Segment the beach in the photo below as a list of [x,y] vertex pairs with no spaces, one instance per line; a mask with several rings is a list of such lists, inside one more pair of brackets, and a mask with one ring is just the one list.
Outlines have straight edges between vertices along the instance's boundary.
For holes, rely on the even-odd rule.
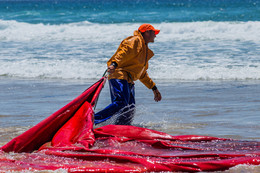
[[[220,81],[214,82],[210,81],[198,82],[191,81],[179,82],[172,82],[158,81],[158,88],[160,88],[163,98],[161,102],[155,102],[151,91],[146,89],[140,82],[136,82],[136,95],[137,111],[132,125],[149,128],[174,135],[201,135],[248,140],[259,140],[259,117],[260,101],[258,97],[260,90],[260,83],[255,81]],[[5,79],[1,78],[1,130],[4,141],[0,140],[3,145],[5,143],[17,134],[22,132],[44,119],[75,98],[94,82],[90,81],[45,80]],[[108,84],[106,84],[99,98],[97,106],[95,111],[99,111],[110,103],[110,96]],[[11,135],[10,132],[16,132]]]

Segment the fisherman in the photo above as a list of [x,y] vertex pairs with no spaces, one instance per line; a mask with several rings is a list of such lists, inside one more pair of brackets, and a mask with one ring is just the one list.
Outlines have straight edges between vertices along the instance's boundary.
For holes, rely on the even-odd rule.
[[152,57],[154,55],[153,51],[148,48],[148,43],[153,43],[156,36],[161,30],[156,29],[150,24],[142,24],[138,30],[134,31],[134,35],[126,38],[121,43],[115,54],[111,58],[107,63],[108,69],[107,68],[110,89],[111,99],[112,103],[105,108],[101,111],[95,114],[95,124],[98,124],[110,118],[117,113],[118,116],[114,124],[121,125],[131,125],[135,111],[135,92],[134,81],[139,79],[148,89],[152,89],[154,96],[154,100],[157,102],[162,99],[161,94],[153,81],[148,75],[147,71],[148,67],[148,62]]

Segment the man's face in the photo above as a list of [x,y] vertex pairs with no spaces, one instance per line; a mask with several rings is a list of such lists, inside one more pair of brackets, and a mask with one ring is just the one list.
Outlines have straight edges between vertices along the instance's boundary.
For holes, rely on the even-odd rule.
[[155,31],[151,30],[149,32],[149,39],[150,37],[149,42],[154,42],[155,36],[156,38]]
[[151,30],[148,31],[146,31],[144,37],[145,35],[145,39],[147,43],[152,42],[154,42],[155,36],[156,38],[155,31]]

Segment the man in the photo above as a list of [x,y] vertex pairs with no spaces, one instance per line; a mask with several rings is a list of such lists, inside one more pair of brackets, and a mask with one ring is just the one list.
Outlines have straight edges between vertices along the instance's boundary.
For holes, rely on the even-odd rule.
[[134,35],[127,38],[122,41],[119,47],[116,52],[107,63],[108,67],[107,71],[109,74],[108,76],[112,103],[103,110],[95,114],[95,124],[97,124],[107,120],[116,114],[119,115],[114,124],[123,125],[131,125],[131,124],[135,110],[135,100],[134,81],[139,80],[149,89],[152,89],[154,96],[154,100],[157,102],[161,100],[161,95],[155,84],[152,80],[147,73],[148,66],[148,62],[154,54],[148,47],[148,43],[153,43],[156,36],[160,31],[149,24],[142,24],[138,30],[134,31]]

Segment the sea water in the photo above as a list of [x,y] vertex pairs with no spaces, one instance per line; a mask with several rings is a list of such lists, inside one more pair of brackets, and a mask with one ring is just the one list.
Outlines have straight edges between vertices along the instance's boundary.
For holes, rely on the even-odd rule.
[[[246,140],[260,140],[260,134],[260,5],[260,0],[145,0],[141,1],[133,0],[55,0],[0,0],[0,146],[4,144],[50,115],[76,97],[101,77],[106,69],[106,62],[115,52],[120,43],[125,37],[130,36],[143,23],[150,23],[161,31],[157,36],[154,43],[148,44],[155,54],[149,62],[148,74],[156,83],[162,95],[162,101],[157,103],[153,99],[153,93],[140,82],[136,81],[136,102],[137,108],[133,125],[161,131],[174,135],[208,135],[212,136]],[[111,102],[107,83],[101,94],[95,111],[101,110]],[[240,166],[232,169],[236,172],[250,171],[255,172],[259,171],[259,167]]]

